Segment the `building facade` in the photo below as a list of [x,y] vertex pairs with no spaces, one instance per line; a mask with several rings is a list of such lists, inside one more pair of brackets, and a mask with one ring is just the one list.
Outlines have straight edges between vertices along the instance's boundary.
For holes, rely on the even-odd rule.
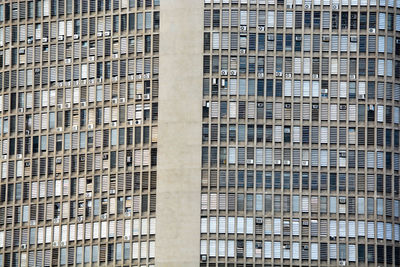
[[0,210],[0,241],[1,245],[0,266],[64,266],[73,264],[100,265],[127,260],[136,266],[154,266],[157,144],[159,21],[159,1],[74,1],[41,0],[35,1],[4,1],[0,2],[1,126],[1,166],[2,172]]
[[47,0],[25,1],[0,1],[0,266],[199,266],[203,267],[320,266],[400,266],[400,181],[399,177],[400,115],[400,1],[388,0],[116,0]]
[[399,185],[399,108],[400,92],[398,55],[400,51],[398,2],[390,1],[214,1],[204,3],[203,118],[201,228],[201,258],[205,266],[239,266],[265,266],[391,266],[400,264]]

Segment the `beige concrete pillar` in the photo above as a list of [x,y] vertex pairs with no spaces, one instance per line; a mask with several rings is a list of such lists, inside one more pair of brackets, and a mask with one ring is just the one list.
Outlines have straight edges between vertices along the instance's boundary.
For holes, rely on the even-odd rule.
[[202,76],[203,10],[203,1],[195,0],[162,0],[160,8],[160,60],[159,117],[157,198],[156,217],[156,267],[173,266],[198,267],[200,260],[200,206],[201,172]]

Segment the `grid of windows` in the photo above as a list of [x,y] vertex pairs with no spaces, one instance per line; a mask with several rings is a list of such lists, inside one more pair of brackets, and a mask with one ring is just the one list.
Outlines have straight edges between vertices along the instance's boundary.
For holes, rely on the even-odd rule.
[[333,266],[400,265],[399,141],[400,102],[400,36],[400,1],[350,0],[204,0],[203,113],[201,223],[201,266],[309,266]]
[[0,266],[59,266],[87,264],[101,265],[154,266],[155,250],[155,230],[158,94],[159,0],[37,0],[33,1],[1,1],[0,6],[0,155]]

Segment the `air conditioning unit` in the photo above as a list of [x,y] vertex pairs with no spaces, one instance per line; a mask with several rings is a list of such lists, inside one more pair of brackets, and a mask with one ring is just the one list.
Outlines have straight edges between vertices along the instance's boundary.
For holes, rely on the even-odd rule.
[[64,85],[64,83],[63,82],[59,82],[58,85],[59,87],[63,87]]
[[70,58],[66,58],[65,61],[66,65],[67,64],[71,63],[71,59]]
[[86,198],[91,198],[92,197],[92,193],[90,192],[88,192],[85,194]]
[[256,225],[262,225],[263,223],[263,218],[256,218],[255,221]]
[[143,97],[144,100],[150,100],[150,94],[144,94]]
[[49,38],[46,37],[42,38],[42,42],[45,43],[49,42],[48,41],[48,39]]
[[128,78],[128,80],[132,81],[133,79],[134,81],[134,75],[129,75]]
[[319,75],[317,74],[313,74],[312,77],[314,79],[318,79],[319,77]]
[[136,77],[136,79],[142,79],[142,75],[141,74],[137,74]]
[[66,241],[61,241],[60,244],[60,246],[65,247],[66,245]]
[[230,73],[231,76],[236,76],[237,75],[237,71],[235,70],[231,70]]
[[109,194],[115,194],[115,190],[114,189],[110,189],[109,192]]
[[64,39],[64,35],[59,35],[58,39],[59,41],[63,41]]
[[88,129],[91,130],[95,127],[94,126],[93,124],[88,124]]
[[291,161],[289,160],[285,160],[284,163],[284,165],[290,165]]
[[252,159],[247,159],[247,164],[253,164],[254,162],[254,160]]
[[274,164],[276,165],[280,165],[281,164],[281,160],[274,160]]
[[339,204],[346,204],[346,198],[344,197],[340,198],[339,199]]
[[25,167],[29,167],[30,166],[30,162],[25,162]]
[[26,135],[30,135],[30,130],[26,130],[25,133]]
[[357,41],[357,37],[355,36],[351,36],[350,38],[350,42],[356,43]]
[[62,162],[62,158],[61,157],[57,157],[56,160],[56,164],[61,164]]
[[60,109],[64,108],[63,107],[63,105],[61,104],[57,104],[57,108]]
[[296,35],[295,38],[296,41],[302,41],[302,36],[300,35]]
[[283,73],[282,75],[282,72],[276,72],[276,76],[278,77],[282,77]]
[[263,32],[265,31],[265,26],[258,26],[258,31]]
[[118,80],[118,77],[116,76],[114,77],[112,77],[112,81],[115,82],[119,81]]
[[105,31],[104,36],[110,36],[111,32],[109,31]]
[[120,98],[120,103],[125,103],[125,98]]
[[375,33],[375,28],[369,28],[368,32],[371,33]]
[[27,247],[27,245],[25,244],[21,244],[21,249],[26,249]]
[[129,120],[128,123],[129,125],[133,125],[134,123],[133,124],[134,121],[133,120]]
[[246,49],[242,48],[243,49],[240,49],[239,53],[242,54],[246,54]]
[[95,79],[93,78],[91,79],[89,79],[89,83],[92,84],[96,83],[95,82]]
[[78,126],[77,125],[73,125],[72,128],[73,131],[78,131]]
[[73,37],[75,39],[79,39],[79,35],[78,34],[74,34]]
[[339,261],[339,265],[342,266],[346,266],[346,261]]
[[302,166],[308,166],[309,164],[308,160],[303,160],[302,162]]
[[285,109],[291,109],[291,103],[285,103],[284,105]]
[[135,125],[140,125],[141,124],[141,120],[135,120]]
[[22,154],[17,154],[16,157],[18,159],[22,159]]
[[292,76],[292,74],[290,73],[285,73],[285,77],[287,78],[291,78]]
[[274,35],[270,34],[268,34],[267,39],[269,41],[274,41]]
[[77,219],[78,222],[82,222],[83,220],[83,216],[78,216]]
[[108,160],[108,154],[103,154],[103,160]]
[[95,59],[95,57],[93,56],[89,56],[88,59],[90,61],[94,61]]
[[125,234],[124,239],[125,241],[129,241],[130,239],[130,237],[126,235]]
[[242,32],[247,31],[247,26],[243,25],[240,26],[240,31]]
[[5,160],[7,160],[7,155],[2,155],[2,159]]
[[19,54],[25,54],[25,49],[24,48],[20,48],[19,50]]
[[106,220],[107,218],[107,214],[102,214],[101,217],[102,220]]
[[303,248],[303,250],[308,250],[309,248],[309,246],[308,245],[304,245]]
[[119,53],[114,53],[113,56],[114,59],[117,59],[119,55],[117,54]]
[[58,247],[58,242],[56,241],[53,242],[53,247]]
[[85,107],[86,106],[86,102],[82,102],[80,103],[82,107]]
[[23,113],[24,111],[24,109],[22,108],[18,108],[18,112]]
[[287,4],[286,7],[288,9],[292,9],[293,7],[293,5],[291,4]]
[[130,214],[132,213],[128,212],[123,213],[125,214],[125,217],[130,217],[132,215]]
[[63,130],[63,128],[61,127],[57,127],[56,131],[57,129],[57,132],[62,132]]
[[31,226],[35,226],[36,225],[36,221],[35,220],[31,220],[30,223]]
[[359,94],[358,99],[363,100],[365,100],[365,94]]
[[264,77],[264,73],[260,72],[258,73],[257,74],[258,79],[259,78],[263,78]]
[[[75,81],[74,82],[74,86],[79,86],[79,80]],[[86,80],[82,80],[82,83],[85,84],[86,84]]]
[[65,106],[65,108],[70,108],[71,107],[71,103],[66,103]]
[[339,9],[339,6],[335,4],[333,6],[332,4],[332,9],[335,10]]
[[330,38],[329,36],[325,35],[326,36],[322,36],[322,41],[325,42],[329,42]]
[[354,74],[350,74],[349,77],[351,80],[355,80],[356,79],[356,75]]
[[112,98],[112,104],[118,104],[118,99],[114,98],[113,100]]
[[57,217],[53,219],[53,222],[54,224],[58,224],[60,221],[58,217]]
[[111,121],[111,126],[114,127],[118,126],[117,125],[117,122],[113,121],[112,123]]
[[201,255],[201,262],[206,262],[207,260],[207,255]]
[[306,9],[311,9],[311,5],[309,4],[305,4],[304,7]]
[[97,82],[100,83],[102,82],[102,78],[97,78]]
[[142,99],[142,95],[140,94],[136,94],[136,100],[141,100]]
[[227,76],[228,75],[228,71],[226,70],[221,70],[221,76]]
[[290,249],[290,244],[285,244],[284,247],[284,249]]
[[145,73],[143,76],[144,79],[149,79],[150,77],[150,73]]
[[328,89],[324,88],[322,89],[321,90],[322,95],[323,94],[327,94],[328,93]]
[[98,33],[97,31],[97,36],[100,37],[104,34],[100,31]]

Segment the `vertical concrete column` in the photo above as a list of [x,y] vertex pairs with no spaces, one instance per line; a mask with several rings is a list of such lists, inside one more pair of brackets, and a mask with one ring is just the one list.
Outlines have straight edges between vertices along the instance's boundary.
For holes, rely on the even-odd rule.
[[198,267],[200,259],[200,203],[201,181],[201,140],[202,110],[202,56],[203,34],[203,1],[175,0],[162,0],[160,8],[160,59],[159,116],[157,197],[156,216],[156,267],[173,266]]

